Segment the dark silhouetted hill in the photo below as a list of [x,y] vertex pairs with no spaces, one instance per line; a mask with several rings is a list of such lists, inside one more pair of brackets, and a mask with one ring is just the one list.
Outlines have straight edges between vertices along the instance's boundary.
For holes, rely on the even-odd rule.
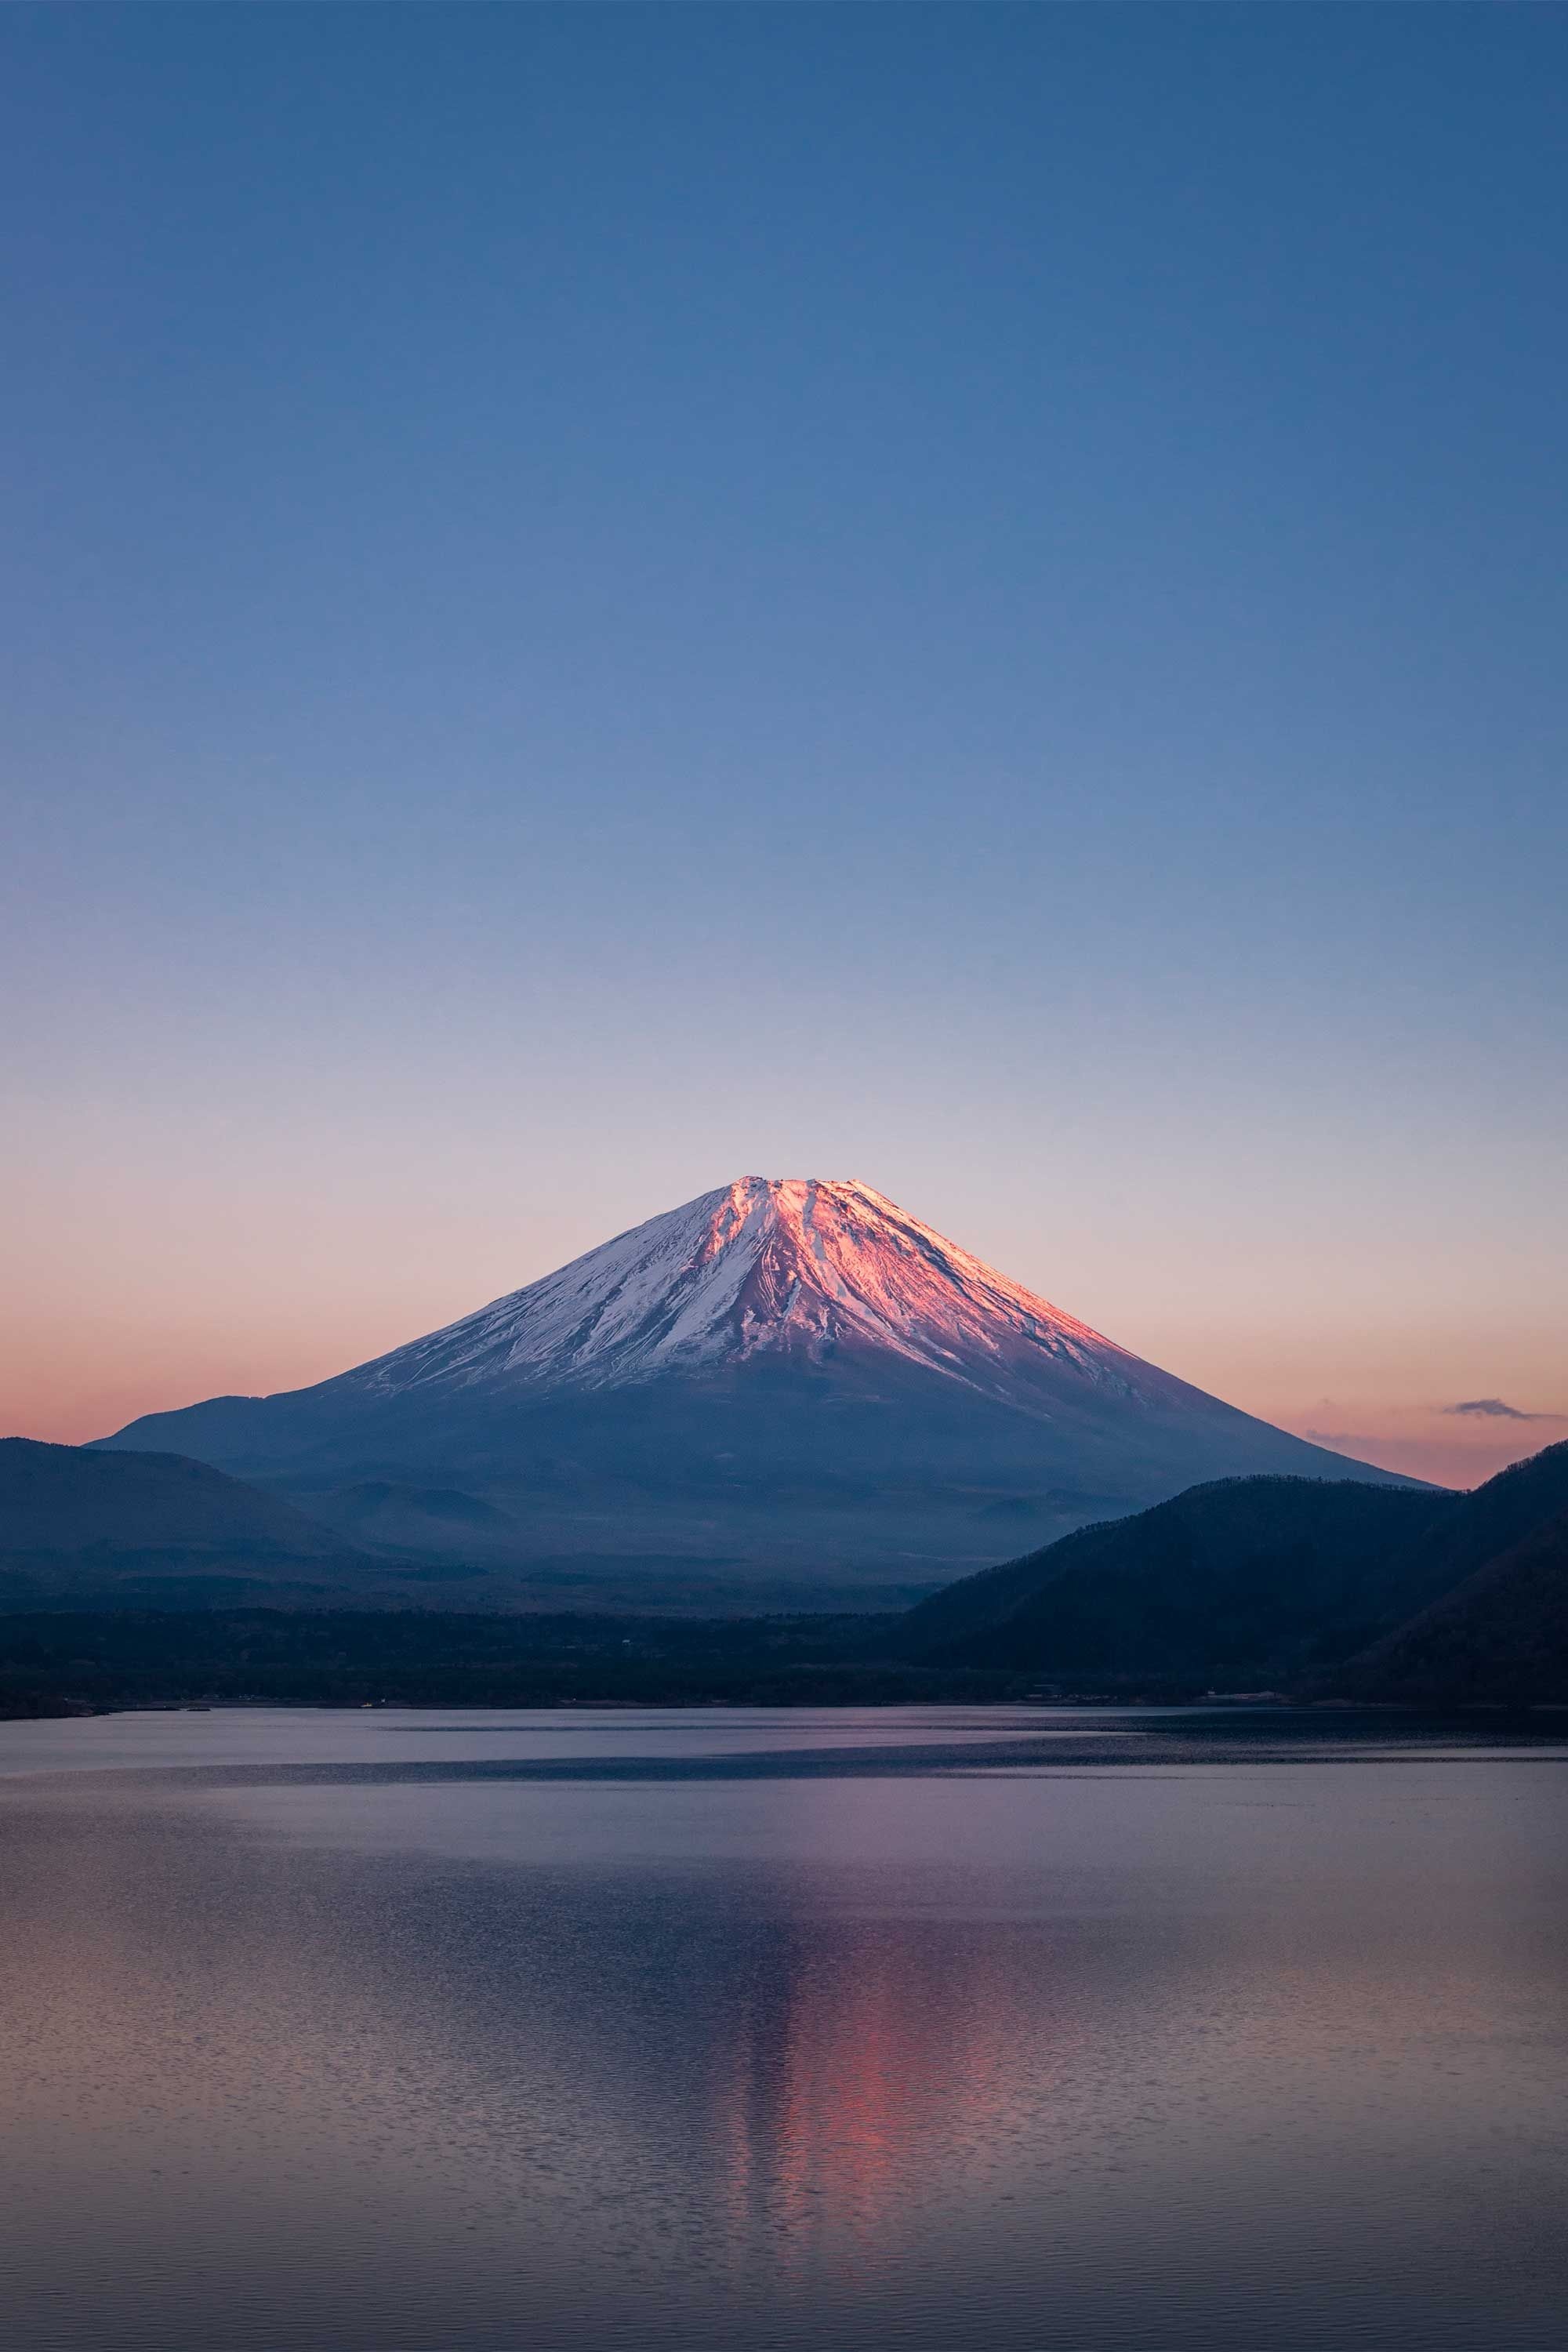
[[248,1587],[299,1586],[302,1597],[353,1589],[378,1567],[291,1505],[195,1460],[166,1454],[110,1453],[13,1437],[0,1441],[0,1598],[13,1605],[28,1600],[163,1593],[186,1598],[240,1598]]
[[1568,1704],[1568,1515],[1567,1510],[1535,1529],[1342,1671],[1333,1686],[1341,1696],[1426,1706]]
[[1081,1530],[1027,1556],[960,1582],[907,1613],[900,1631],[904,1654],[933,1664],[1028,1672],[1058,1685],[1195,1682],[1206,1686],[1275,1685],[1354,1654],[1449,1584],[1446,1556],[1427,1548],[1461,1498],[1350,1482],[1263,1476],[1205,1484],[1133,1517]]
[[1563,1441],[1508,1469],[1464,1496],[1419,1539],[1412,1553],[1423,1576],[1440,1575],[1440,1595],[1323,1685],[1332,1694],[1411,1703],[1510,1705],[1568,1699],[1568,1443]]
[[1503,1470],[1479,1486],[1458,1496],[1415,1538],[1401,1570],[1414,1589],[1424,1586],[1433,1598],[1453,1590],[1568,1507],[1568,1440],[1554,1444]]

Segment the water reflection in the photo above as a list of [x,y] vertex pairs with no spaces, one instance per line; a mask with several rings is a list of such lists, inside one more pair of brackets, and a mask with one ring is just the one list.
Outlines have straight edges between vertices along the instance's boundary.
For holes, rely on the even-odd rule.
[[[1389,2352],[1560,2352],[1557,2188],[1568,2146],[1558,2086],[1567,2039],[1560,1763],[1531,1759],[955,1777],[553,1783],[421,1780],[414,1760],[345,1784],[294,1780],[280,1744],[278,1773],[235,1785],[84,1778],[10,1787],[0,1808],[0,2189],[8,2216],[0,2290],[20,2352],[588,2352],[600,2347],[906,2346],[910,2352],[1034,2352],[1044,2311],[1072,2352],[1238,2352],[1346,2343]],[[331,1737],[374,1757],[372,1733],[336,1725]]]
[[918,2201],[911,2190],[940,2168],[949,2199],[956,2166],[973,2195],[999,2163],[1048,2089],[1041,2020],[1006,1952],[997,1944],[953,1943],[885,1926],[814,1945],[800,1932],[785,1937],[735,2004],[725,2044],[712,2051],[718,2143],[742,2249],[761,2231],[798,2267],[806,2242],[828,2232],[890,2254]]

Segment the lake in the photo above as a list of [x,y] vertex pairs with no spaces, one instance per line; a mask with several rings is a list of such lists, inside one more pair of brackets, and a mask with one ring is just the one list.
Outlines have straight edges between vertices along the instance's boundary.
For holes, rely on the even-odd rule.
[[1546,1716],[1531,1736],[1286,1711],[973,1709],[437,1714],[247,1709],[0,1725],[0,2298],[8,2352],[1562,2352],[1567,2339],[1568,1737]]

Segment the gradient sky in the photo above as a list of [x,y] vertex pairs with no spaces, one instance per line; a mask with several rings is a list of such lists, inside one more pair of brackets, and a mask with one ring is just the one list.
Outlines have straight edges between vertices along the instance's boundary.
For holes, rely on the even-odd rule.
[[1396,1465],[1466,1481],[1568,1430],[1452,1404],[1566,1416],[1568,486],[1568,10],[1481,7],[480,6],[28,8],[0,12],[0,195],[6,221],[3,541],[5,1229],[12,1239],[0,1425],[74,1439],[208,1393],[299,1385],[447,1320],[653,1213],[742,1173],[858,1175],[1116,1339],[1250,1409]]

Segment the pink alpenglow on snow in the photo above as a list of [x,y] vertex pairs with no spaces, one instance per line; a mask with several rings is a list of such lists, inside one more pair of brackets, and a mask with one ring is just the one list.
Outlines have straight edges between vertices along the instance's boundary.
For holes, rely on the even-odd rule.
[[745,1177],[653,1219],[455,1324],[343,1377],[397,1391],[426,1381],[538,1381],[607,1387],[778,1350],[825,1360],[847,1345],[883,1350],[989,1393],[1016,1397],[1017,1382],[1042,1352],[1092,1380],[1130,1390],[1139,1373],[1153,1371],[1099,1333],[986,1265],[859,1181]]
[[[110,1444],[179,1452],[297,1487],[330,1517],[333,1482],[354,1493],[433,1486],[482,1500],[504,1516],[506,1545],[544,1564],[614,1555],[666,1573],[913,1583],[961,1571],[1089,1520],[1118,1516],[1205,1479],[1265,1471],[1322,1478],[1386,1476],[1240,1412],[1130,1351],[982,1262],[859,1181],[745,1177],[653,1218],[471,1315],[312,1387],[264,1398],[226,1397],[134,1422]],[[429,1529],[410,1524],[397,1541],[427,1543]]]

